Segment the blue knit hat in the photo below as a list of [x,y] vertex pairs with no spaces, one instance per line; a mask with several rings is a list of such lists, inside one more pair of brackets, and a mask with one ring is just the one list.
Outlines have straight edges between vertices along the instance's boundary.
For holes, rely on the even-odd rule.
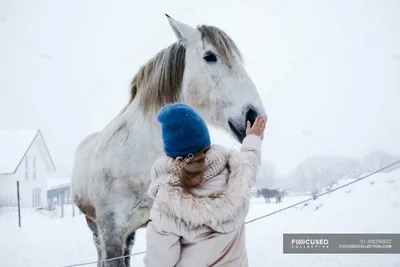
[[197,152],[211,144],[208,128],[204,121],[190,106],[179,103],[168,104],[162,108],[158,116],[158,120],[162,125],[162,135],[164,146],[164,150],[167,155],[172,157],[185,156],[191,153]]

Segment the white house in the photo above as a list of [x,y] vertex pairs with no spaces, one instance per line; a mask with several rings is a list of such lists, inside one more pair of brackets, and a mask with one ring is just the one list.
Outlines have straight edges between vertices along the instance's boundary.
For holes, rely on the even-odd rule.
[[34,207],[45,206],[47,203],[47,180],[54,175],[56,169],[42,134],[39,130],[6,130],[0,129],[0,205],[8,205],[12,206],[17,205],[17,181],[19,181],[20,197],[20,205],[24,207]]

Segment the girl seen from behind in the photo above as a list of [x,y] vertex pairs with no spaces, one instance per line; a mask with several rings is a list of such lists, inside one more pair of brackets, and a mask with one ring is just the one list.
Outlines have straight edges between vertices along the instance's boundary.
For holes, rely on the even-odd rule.
[[262,135],[265,128],[265,120],[259,115],[252,126],[247,122],[246,136],[243,141],[240,152],[231,151],[219,145],[211,145],[209,133],[206,124],[198,114],[189,106],[182,104],[169,104],[160,111],[158,119],[162,127],[162,133],[165,155],[157,159],[154,163],[151,170],[151,183],[148,190],[149,196],[155,200],[150,213],[150,220],[147,226],[147,247],[144,262],[147,267],[203,267],[207,266],[242,267],[248,266],[245,238],[245,218],[249,209],[250,187],[254,185],[261,160]]

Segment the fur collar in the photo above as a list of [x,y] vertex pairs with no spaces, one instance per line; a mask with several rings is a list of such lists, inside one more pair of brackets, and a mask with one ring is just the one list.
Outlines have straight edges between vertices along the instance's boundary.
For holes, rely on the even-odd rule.
[[152,170],[152,182],[147,193],[155,200],[155,205],[157,209],[171,216],[177,217],[187,223],[188,225],[197,226],[204,224],[215,227],[225,222],[230,221],[240,212],[244,210],[248,210],[250,194],[250,181],[253,175],[249,164],[238,153],[229,151],[224,147],[213,145],[206,154],[206,162],[207,166],[205,180],[212,179],[223,171],[228,169],[227,176],[227,182],[221,190],[211,195],[204,197],[196,197],[186,193],[179,186],[179,179],[174,171],[173,163],[173,159],[165,156],[158,159],[154,164]]

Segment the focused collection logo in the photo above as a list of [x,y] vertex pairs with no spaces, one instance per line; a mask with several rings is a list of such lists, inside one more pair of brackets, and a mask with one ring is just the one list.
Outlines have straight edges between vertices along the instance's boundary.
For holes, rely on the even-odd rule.
[[329,240],[327,239],[293,239],[291,240],[292,248],[329,248]]

